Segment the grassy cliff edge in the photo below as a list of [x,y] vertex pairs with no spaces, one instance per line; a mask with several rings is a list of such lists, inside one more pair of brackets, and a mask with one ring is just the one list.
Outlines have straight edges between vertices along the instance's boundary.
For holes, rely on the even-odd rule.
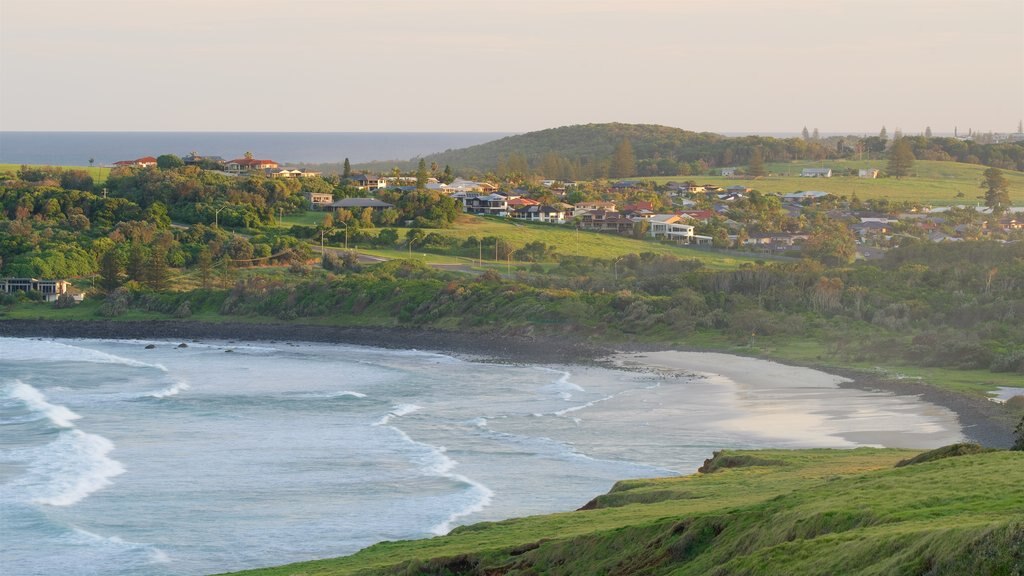
[[917,455],[914,451],[864,448],[855,450],[721,451],[696,474],[685,477],[623,481],[578,511],[464,526],[443,537],[403,542],[382,542],[349,557],[314,561],[239,573],[252,576],[379,574],[717,574],[1024,574],[1024,492],[1024,452],[993,451],[943,457],[970,451],[939,451],[908,465],[896,465]]

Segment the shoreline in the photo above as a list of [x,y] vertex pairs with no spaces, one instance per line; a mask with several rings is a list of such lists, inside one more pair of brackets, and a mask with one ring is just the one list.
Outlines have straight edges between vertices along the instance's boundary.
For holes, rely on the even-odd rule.
[[[580,341],[568,335],[559,338],[518,334],[454,332],[434,329],[379,327],[345,327],[313,325],[176,320],[123,321],[113,320],[0,320],[0,337],[40,338],[131,339],[159,339],[189,341],[208,339],[250,341],[297,341],[360,345],[390,349],[415,349],[478,356],[484,359],[514,363],[600,365],[626,370],[641,368],[610,361],[616,355],[649,353],[657,351],[729,354],[712,350],[681,349],[644,344],[614,346]],[[998,405],[981,398],[974,398],[934,387],[918,381],[898,380],[864,372],[821,365],[803,366],[762,358],[750,358],[789,366],[814,369],[838,378],[838,387],[870,391],[881,391],[900,396],[916,396],[927,402],[946,408],[956,414],[964,438],[987,446],[1005,448],[1012,444],[1013,424],[1003,418]]]

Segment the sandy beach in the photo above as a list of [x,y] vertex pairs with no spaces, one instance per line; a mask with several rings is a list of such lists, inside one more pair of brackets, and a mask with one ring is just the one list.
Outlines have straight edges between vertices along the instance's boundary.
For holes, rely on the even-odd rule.
[[[824,446],[865,445],[899,448],[929,448],[965,441],[961,423],[956,413],[948,408],[927,402],[917,397],[840,386],[854,381],[848,378],[809,368],[786,365],[771,361],[709,352],[661,351],[617,354],[608,359],[613,365],[626,369],[701,377],[729,391],[735,403],[747,416],[721,422],[722,429],[740,432],[756,432],[789,444],[796,438],[806,439],[809,444]],[[886,402],[879,403],[878,394],[887,395]]]

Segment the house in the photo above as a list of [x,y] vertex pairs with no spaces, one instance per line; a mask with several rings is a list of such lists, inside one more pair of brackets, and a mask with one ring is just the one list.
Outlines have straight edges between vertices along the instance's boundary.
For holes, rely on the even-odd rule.
[[226,163],[226,171],[233,174],[247,173],[260,170],[277,169],[279,164],[272,160],[264,160],[247,157],[232,160]]
[[225,162],[223,158],[219,156],[201,156],[196,152],[192,152],[187,155],[182,157],[182,159],[185,165],[197,165],[205,163],[211,163],[223,165]]
[[879,169],[867,168],[865,169],[859,169],[857,174],[858,178],[874,179],[878,177]]
[[536,222],[555,223],[561,224],[565,222],[566,218],[566,211],[563,207],[548,205],[538,205],[532,205],[524,206],[515,210],[512,214],[513,218]]
[[492,184],[484,182],[478,182],[466,180],[457,177],[453,182],[448,185],[448,190],[454,193],[457,192],[467,192],[490,193],[498,191],[498,187]]
[[364,210],[366,208],[370,208],[374,211],[382,211],[389,208],[393,208],[393,205],[373,198],[346,198],[333,202],[328,205],[332,210],[337,211],[344,209],[355,212]]
[[657,239],[674,241],[678,243],[690,243],[694,235],[694,226],[684,223],[686,221],[681,216],[670,214],[657,214],[648,219],[649,225],[649,233],[651,237]]
[[584,212],[596,210],[602,210],[608,212],[616,212],[617,210],[614,202],[602,201],[588,201],[575,204],[575,215],[579,215]]
[[467,213],[480,215],[507,216],[509,212],[508,201],[507,197],[501,194],[494,193],[482,196],[467,197],[464,201],[464,209]]
[[528,206],[540,205],[540,202],[528,198],[518,197],[508,198],[507,204],[510,210],[516,210],[523,207]]
[[832,176],[832,170],[829,168],[804,168],[801,172],[801,177],[829,178],[833,177]]
[[738,168],[734,167],[721,168],[721,177],[732,177],[736,176],[737,169]]
[[[69,292],[71,288],[71,284],[64,280],[43,280],[32,278],[5,278],[0,280],[0,293],[12,294],[18,292],[27,292],[34,291],[43,294],[44,298],[47,302],[51,302],[55,301],[62,295]],[[71,291],[72,294],[76,301],[82,301],[84,294],[80,291]]]
[[822,191],[800,191],[781,196],[783,201],[796,202],[813,201],[822,199],[830,195],[829,193]]
[[306,194],[306,198],[314,209],[324,209],[330,206],[334,201],[333,194],[329,193],[321,193],[311,192]]
[[677,215],[683,216],[690,219],[701,223],[705,223],[714,217],[715,213],[711,210],[684,210],[677,212]]
[[654,208],[653,203],[646,201],[639,201],[621,206],[621,212],[628,214],[648,213],[652,213]]
[[133,160],[118,161],[113,164],[116,167],[140,167],[144,168],[158,165],[157,164],[157,159],[151,156],[147,156]]
[[633,229],[634,221],[630,218],[613,211],[599,210],[592,210],[583,214],[580,218],[579,228],[584,229],[621,233],[631,233]]
[[362,190],[377,189],[385,189],[387,185],[387,178],[371,176],[364,174],[353,174],[347,179],[350,185]]
[[280,178],[301,178],[316,177],[322,174],[319,172],[308,170],[292,168],[293,169],[284,168],[282,169],[272,169],[265,171],[268,176]]

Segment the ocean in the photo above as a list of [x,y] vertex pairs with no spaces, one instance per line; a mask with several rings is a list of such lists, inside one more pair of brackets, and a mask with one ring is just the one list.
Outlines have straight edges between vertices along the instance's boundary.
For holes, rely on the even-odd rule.
[[414,350],[389,350],[348,345],[269,342],[255,343],[146,341],[0,338],[0,573],[21,575],[197,575],[349,554],[378,541],[431,537],[463,524],[578,508],[622,479],[690,474],[717,448],[857,446],[858,431],[936,431],[935,445],[960,437],[955,415],[914,398],[795,383],[773,390],[758,390],[714,375],[621,370],[593,367],[498,363]]
[[346,132],[18,132],[2,131],[0,135],[0,164],[38,164],[58,166],[88,166],[90,157],[97,166],[108,166],[117,161],[164,154],[189,155],[193,150],[204,156],[220,156],[227,160],[240,157],[248,150],[258,158],[274,160],[282,164],[303,162],[312,163],[341,163],[347,157],[353,163],[409,159],[451,149],[458,149],[495,140],[511,134],[484,132],[380,132],[368,133]]

